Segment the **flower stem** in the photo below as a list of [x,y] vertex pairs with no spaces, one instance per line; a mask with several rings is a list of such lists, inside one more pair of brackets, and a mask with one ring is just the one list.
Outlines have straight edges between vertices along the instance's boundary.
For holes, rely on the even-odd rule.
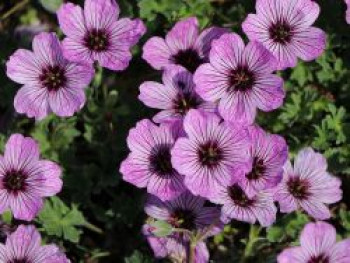
[[29,0],[24,0],[20,2],[13,7],[1,16],[1,20],[5,20],[6,19],[16,12],[21,9],[27,4],[29,3]]
[[251,225],[250,227],[248,241],[245,248],[243,256],[241,260],[241,263],[246,262],[246,259],[249,258],[252,254],[253,249],[255,244],[258,239],[261,229],[259,226],[255,225]]

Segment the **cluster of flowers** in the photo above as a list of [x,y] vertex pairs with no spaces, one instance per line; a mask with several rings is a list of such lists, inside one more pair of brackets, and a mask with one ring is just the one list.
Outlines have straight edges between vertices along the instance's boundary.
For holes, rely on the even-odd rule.
[[[132,57],[130,50],[145,32],[145,27],[139,19],[133,20],[126,18],[118,19],[120,9],[114,0],[85,0],[84,9],[70,3],[63,4],[57,13],[60,27],[66,37],[61,43],[55,33],[40,33],[34,37],[32,45],[33,51],[19,49],[11,56],[7,63],[7,77],[24,86],[17,93],[14,100],[14,106],[17,112],[41,120],[51,113],[64,117],[70,117],[85,105],[85,90],[94,76],[94,68],[93,64],[97,61],[101,67],[117,71],[124,70],[128,65]],[[40,159],[39,146],[33,139],[19,134],[13,134],[6,144],[4,156],[0,156],[0,214],[10,209],[14,218],[27,221],[32,221],[42,208],[44,198],[59,193],[62,187],[61,169],[56,163]],[[20,225],[13,233],[9,233],[5,245],[0,245],[0,262],[66,263],[70,262],[57,246],[53,245],[41,246],[41,240],[39,232],[32,226]]]
[[[206,238],[217,233],[233,219],[267,227],[275,222],[277,210],[276,201],[282,214],[301,209],[316,220],[324,220],[332,217],[328,206],[342,199],[341,181],[327,172],[327,163],[324,157],[310,148],[303,148],[294,159],[294,168],[288,158],[288,146],[281,136],[268,133],[254,123],[258,109],[267,112],[281,107],[284,97],[283,80],[273,72],[296,66],[298,58],[308,62],[323,54],[327,38],[323,31],[312,26],[321,11],[318,4],[310,0],[256,0],[257,13],[248,15],[242,26],[250,41],[246,46],[240,36],[225,29],[214,27],[208,28],[200,33],[197,18],[189,18],[179,22],[169,31],[165,38],[153,37],[147,41],[143,49],[143,57],[154,69],[163,71],[162,83],[147,81],[141,85],[139,99],[147,106],[161,111],[153,117],[153,121],[146,119],[139,121],[129,133],[127,141],[131,153],[122,163],[120,169],[124,180],[140,188],[146,188],[149,196],[144,210],[149,217],[143,229],[156,257],[170,257],[179,262],[208,262],[209,255],[205,242]],[[301,247],[288,249],[279,255],[278,263],[297,262],[303,263],[318,262],[344,263],[350,261],[349,240],[336,244],[334,227],[320,221],[306,226],[301,236]]]

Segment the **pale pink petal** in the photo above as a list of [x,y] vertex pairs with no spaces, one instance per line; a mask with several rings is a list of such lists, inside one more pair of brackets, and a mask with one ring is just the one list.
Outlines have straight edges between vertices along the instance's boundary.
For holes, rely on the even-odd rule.
[[57,16],[60,26],[61,29],[65,35],[69,37],[74,39],[81,40],[83,39],[87,31],[87,29],[85,25],[85,21],[82,8],[80,6],[72,4],[73,3],[65,3],[67,4],[63,4],[57,12]]
[[143,47],[143,56],[142,54],[143,59],[147,61],[152,67],[158,70],[162,69],[165,66],[171,63],[171,52],[169,48],[163,39],[159,37],[152,37],[147,41]]

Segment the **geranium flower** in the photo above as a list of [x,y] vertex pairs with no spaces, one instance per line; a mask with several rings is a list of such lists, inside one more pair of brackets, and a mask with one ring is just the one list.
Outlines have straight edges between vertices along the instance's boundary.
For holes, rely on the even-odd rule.
[[39,146],[32,138],[23,136],[19,134],[14,134],[9,139],[5,147],[4,157],[0,155],[0,214],[10,208],[15,218],[23,220],[30,221],[34,218],[41,209],[43,205],[43,198],[54,195],[61,191],[62,186],[61,173],[61,169],[56,163],[39,159]]
[[246,222],[253,224],[257,221],[263,226],[270,226],[275,222],[276,218],[277,209],[274,204],[273,193],[269,191],[259,191],[256,195],[249,197],[245,191],[245,189],[238,184],[234,184],[231,186],[221,186],[216,189],[216,192],[213,192],[209,198],[211,202],[222,205],[222,214],[221,218],[224,223],[228,223],[233,219]]
[[60,42],[54,33],[41,33],[34,37],[33,44],[33,52],[28,50],[20,49],[15,52],[10,58],[6,65],[7,67],[7,76],[17,83],[23,84],[23,87],[18,91],[14,101],[14,106],[17,112],[24,113],[29,117],[34,117],[37,119],[42,119],[52,112],[59,116],[64,117],[72,116],[76,112],[80,110],[85,104],[85,97],[84,88],[87,87],[94,75],[94,70],[92,66],[79,63],[73,63],[63,58]]
[[225,29],[216,27],[211,27],[206,29],[200,33],[198,21],[196,17],[191,17],[176,23],[174,27],[170,30],[164,39],[159,37],[153,37],[147,41],[143,48],[143,58],[155,69],[160,70],[170,65],[178,65],[183,67],[192,73],[203,63],[207,62],[208,56],[211,46],[211,42],[221,36],[224,32],[229,32]]
[[250,144],[250,140],[245,129],[223,122],[216,114],[205,113],[198,110],[190,110],[184,120],[184,127],[187,137],[182,137],[177,140],[171,153],[172,157],[172,164],[177,171],[185,176],[185,184],[190,191],[195,195],[199,195],[205,197],[218,185],[227,185],[240,179],[248,169],[248,165],[249,159],[248,152]]
[[[153,196],[150,195],[145,206],[145,211],[147,215],[154,219],[166,221],[174,228],[190,231],[194,234],[202,234],[204,239],[220,232],[223,226],[220,220],[220,210],[216,207],[211,207],[205,206],[205,199],[197,196],[193,196],[190,192],[186,191],[178,197],[170,201],[164,202]],[[154,252],[156,257],[164,257],[168,256],[173,258],[182,259],[186,259],[188,255],[188,251],[190,239],[189,234],[184,232],[174,232],[169,236],[160,238],[153,235],[152,232],[152,227],[145,225],[143,231],[147,238]],[[208,261],[209,255],[208,251],[203,240],[196,247],[196,262],[200,263]]]
[[249,126],[248,131],[252,141],[249,153],[252,160],[252,168],[239,183],[244,188],[246,193],[250,196],[254,195],[261,190],[270,189],[276,186],[282,179],[283,171],[283,167],[288,157],[288,147],[283,137],[276,135],[267,133],[258,126]]
[[346,16],[346,20],[349,25],[350,23],[350,0],[345,0],[346,6],[347,4]]
[[339,242],[336,241],[336,229],[331,225],[324,222],[318,222],[314,223],[308,223],[304,228],[301,234],[300,241],[301,246],[288,248],[278,255],[278,263],[346,263],[350,262],[350,238]]
[[186,190],[186,188],[183,183],[183,176],[174,169],[171,163],[171,150],[178,135],[174,133],[176,129],[173,124],[162,124],[158,126],[153,123],[149,120],[145,119],[137,123],[136,127],[130,130],[127,140],[128,146],[131,151],[127,159],[122,162],[120,169],[124,180],[140,188],[147,188],[148,192],[158,197],[162,200],[168,200],[176,197]]
[[160,109],[163,110],[154,117],[153,120],[158,123],[168,121],[182,121],[190,109],[202,109],[209,112],[216,112],[216,104],[214,103],[203,101],[195,91],[195,87],[192,74],[182,67],[173,66],[166,69],[163,74],[163,84],[151,81],[144,82],[140,87],[140,92],[139,99],[146,105],[152,108]]
[[276,61],[272,54],[258,42],[251,42],[245,47],[241,37],[234,33],[226,34],[213,42],[209,57],[210,62],[199,67],[194,76],[194,81],[196,85],[196,91],[204,100],[214,102],[219,101],[218,109],[220,114],[225,120],[250,124],[254,122],[257,108],[263,111],[271,111],[278,108],[282,105],[285,94],[283,87],[283,79],[271,73],[276,69]]
[[63,32],[67,36],[63,41],[62,45],[64,54],[67,59],[78,62],[85,62],[91,64],[97,60],[101,66],[118,72],[127,68],[132,57],[130,50],[139,40],[146,30],[142,21],[138,19],[132,20],[128,18],[117,19],[120,11],[118,4],[113,0],[85,0],[84,10],[79,6],[69,3],[63,4],[57,13],[60,27]]
[[41,238],[39,233],[34,226],[28,226],[20,225],[15,232],[8,236],[5,244],[0,244],[0,262],[9,263],[71,263],[66,257],[59,249],[56,245],[41,245]]
[[319,15],[320,10],[319,6],[315,1],[309,0],[256,0],[256,6],[257,14],[249,14],[247,18],[242,25],[243,30],[247,35],[250,40],[255,40],[260,42],[269,50],[273,53],[278,60],[278,69],[284,69],[290,67],[295,67],[297,63],[297,58],[307,61],[314,60],[324,52],[326,44],[326,34],[322,30],[312,26]]
[[289,160],[285,165],[283,179],[276,189],[275,198],[279,203],[281,212],[289,213],[300,208],[304,209],[308,214],[316,219],[322,220],[330,218],[331,215],[329,209],[326,204],[330,204],[338,202],[342,198],[341,181],[327,172],[327,161],[321,154],[317,153],[311,148],[305,148],[299,152],[295,159],[293,168]]

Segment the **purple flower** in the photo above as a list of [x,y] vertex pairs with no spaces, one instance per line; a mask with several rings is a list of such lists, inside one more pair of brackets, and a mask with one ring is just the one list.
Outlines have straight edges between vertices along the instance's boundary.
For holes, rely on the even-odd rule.
[[86,65],[70,62],[63,58],[60,42],[54,33],[41,33],[34,37],[33,44],[33,52],[28,50],[19,49],[12,55],[7,63],[7,76],[17,83],[23,84],[23,87],[18,91],[14,101],[14,106],[17,112],[24,113],[29,117],[34,117],[37,119],[42,119],[52,112],[59,116],[65,117],[71,116],[85,105],[85,96],[84,89],[90,82],[94,74],[94,69],[90,65]]
[[190,110],[184,120],[184,127],[187,137],[178,139],[172,151],[172,161],[173,165],[177,171],[185,176],[185,184],[190,191],[195,195],[199,195],[205,197],[220,184],[227,185],[240,179],[248,169],[249,158],[248,153],[250,142],[249,138],[245,129],[241,127],[237,127],[232,124],[222,122],[218,116],[214,114],[206,113],[195,110]]
[[276,61],[272,54],[258,42],[251,42],[245,47],[241,37],[234,33],[226,34],[213,42],[209,58],[210,62],[199,67],[194,76],[194,81],[196,85],[196,91],[204,100],[214,102],[219,100],[218,111],[225,120],[236,122],[253,123],[256,113],[257,108],[263,111],[271,111],[281,106],[285,95],[283,88],[283,79],[271,73],[276,69]]
[[124,180],[140,188],[147,188],[148,192],[158,197],[162,200],[168,200],[176,197],[186,190],[183,181],[183,175],[179,174],[173,167],[171,163],[171,150],[177,137],[174,133],[174,125],[165,123],[158,126],[146,119],[137,123],[136,127],[130,130],[127,140],[128,146],[131,151],[127,159],[122,162],[120,169]]
[[43,198],[54,195],[61,191],[62,186],[61,173],[61,169],[56,163],[39,159],[39,146],[32,138],[23,136],[19,134],[14,134],[9,139],[5,147],[4,157],[0,155],[0,214],[9,208],[13,213],[14,217],[22,220],[31,221],[41,209],[43,204]]
[[288,213],[296,210],[300,207],[305,210],[308,214],[316,219],[322,220],[330,218],[331,215],[329,209],[326,205],[338,202],[342,197],[342,192],[340,188],[341,182],[338,178],[333,176],[327,172],[327,161],[321,154],[317,153],[311,148],[305,148],[299,152],[295,159],[293,168],[289,160],[285,165],[283,179],[279,186],[276,187],[275,200],[279,202],[281,212]]
[[164,39],[157,37],[153,37],[147,41],[143,48],[143,58],[155,69],[160,70],[170,65],[179,65],[194,73],[198,66],[207,61],[212,41],[228,31],[226,29],[215,27],[210,27],[199,34],[199,26],[197,18],[191,17],[176,23],[174,27],[170,30]]
[[350,262],[350,238],[339,242],[336,241],[336,229],[331,225],[324,222],[317,222],[315,223],[308,223],[304,228],[301,234],[300,241],[301,246],[285,249],[278,257],[278,263],[346,263]]
[[269,191],[262,191],[258,192],[255,196],[249,197],[243,188],[238,184],[234,184],[231,186],[222,186],[217,188],[215,193],[214,191],[208,199],[214,203],[223,205],[222,208],[222,215],[221,219],[224,223],[228,223],[231,219],[235,219],[241,221],[247,222],[253,224],[257,221],[263,226],[270,226],[275,222],[277,210],[274,204],[273,193]]
[[346,20],[349,25],[350,23],[350,0],[345,0],[346,6],[347,4],[346,16]]
[[[195,233],[199,233],[203,234],[203,238],[219,233],[222,228],[222,224],[220,220],[220,210],[215,207],[209,207],[205,206],[205,199],[197,196],[193,196],[190,192],[186,191],[178,197],[170,201],[164,202],[154,196],[149,196],[145,208],[147,215],[154,219],[166,221],[174,228],[187,230]],[[168,256],[182,259],[187,258],[187,254],[190,238],[188,234],[176,232],[167,237],[161,238],[152,235],[152,228],[145,226],[144,232],[154,252],[156,257],[164,257]],[[204,243],[200,242],[196,250],[197,254],[197,258],[196,262],[208,262],[209,254]]]
[[39,233],[34,226],[28,226],[20,225],[15,232],[8,236],[5,245],[0,244],[0,262],[23,263],[31,262],[32,263],[68,263],[70,262],[63,253],[59,251],[59,248],[55,245],[47,245],[41,246],[41,238]]
[[246,193],[250,196],[255,195],[258,191],[273,188],[282,180],[283,167],[288,157],[288,147],[283,137],[276,135],[267,133],[258,126],[255,125],[248,128],[249,134],[253,143],[250,148],[250,155],[252,159],[252,168],[239,183],[244,188]]
[[209,112],[216,112],[216,103],[206,102],[201,99],[195,91],[195,87],[192,78],[192,74],[182,67],[173,66],[168,68],[167,68],[163,74],[163,84],[149,81],[143,83],[140,87],[140,92],[139,99],[146,105],[152,108],[162,109],[163,110],[152,119],[158,123],[166,121],[181,121],[190,109],[202,109]]
[[318,17],[320,10],[319,6],[315,1],[309,0],[257,0],[256,5],[257,14],[249,14],[242,26],[243,30],[247,35],[250,40],[255,40],[260,42],[274,54],[278,61],[278,69],[284,69],[290,67],[295,67],[297,63],[297,58],[307,61],[314,60],[322,54],[326,45],[326,34],[321,30],[311,26]]
[[109,69],[119,71],[127,68],[132,57],[130,50],[139,40],[146,30],[142,21],[138,19],[133,20],[126,18],[118,19],[120,9],[114,0],[85,0],[84,10],[79,6],[69,3],[63,5],[57,12],[60,27],[66,36],[63,42],[63,49],[65,57],[73,61],[79,62],[83,61],[91,64],[97,60],[101,66]]

